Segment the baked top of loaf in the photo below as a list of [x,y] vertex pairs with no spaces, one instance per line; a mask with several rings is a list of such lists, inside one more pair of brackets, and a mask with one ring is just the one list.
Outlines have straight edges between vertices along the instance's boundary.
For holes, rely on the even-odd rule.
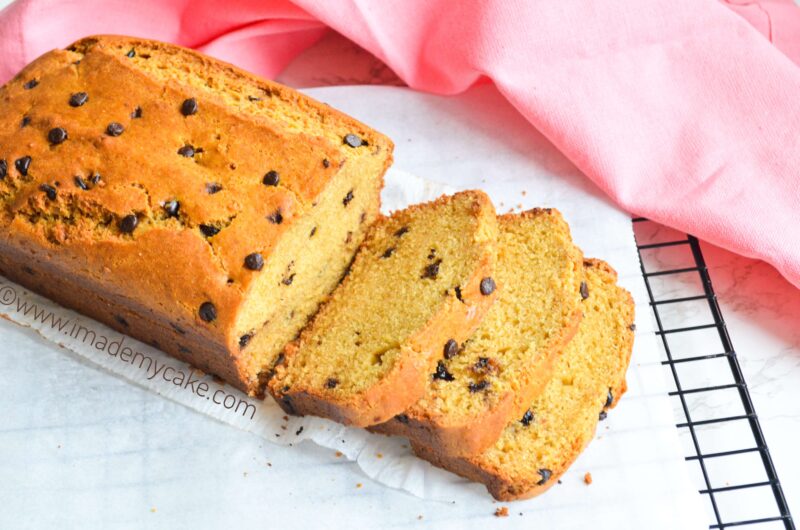
[[494,208],[486,195],[478,191],[467,191],[444,197],[430,203],[412,206],[380,220],[371,228],[355,259],[349,274],[296,342],[287,347],[284,362],[278,366],[268,386],[287,412],[324,416],[349,424],[365,426],[382,422],[405,409],[420,397],[448,340],[464,340],[475,328],[496,296],[498,286],[493,278],[496,258],[497,225]]
[[492,495],[499,500],[510,500],[535,496],[553,484],[575,460],[594,435],[598,421],[605,417],[606,410],[615,405],[626,389],[625,376],[630,359],[633,341],[634,304],[629,293],[616,285],[616,274],[610,266],[600,260],[586,260],[585,265],[589,297],[584,302],[584,317],[575,336],[557,362],[553,377],[542,394],[532,402],[525,415],[509,424],[495,444],[480,455],[466,458],[449,457],[412,442],[416,454],[439,466],[485,484]]
[[[111,300],[123,300],[129,306],[185,330],[190,327],[206,339],[237,353],[242,337],[261,328],[269,316],[262,299],[281,284],[263,279],[275,276],[270,259],[297,221],[313,211],[344,171],[349,179],[367,181],[359,172],[367,172],[378,184],[391,159],[392,141],[355,120],[293,90],[259,78],[226,64],[178,46],[128,37],[101,36],[82,39],[66,49],[49,52],[32,63],[0,90],[0,244],[26,254],[31,249],[43,250],[34,258],[60,273],[75,276]],[[360,189],[346,188],[336,200],[341,210],[355,210]]]
[[554,361],[577,330],[582,313],[581,285],[584,278],[582,253],[572,242],[569,228],[559,211],[552,209],[536,209],[518,214],[509,214],[499,217],[498,260],[495,276],[503,288],[498,300],[490,309],[475,333],[463,344],[452,343],[445,349],[442,364],[450,378],[432,377],[422,398],[405,412],[377,430],[407,436],[438,451],[459,457],[479,453],[495,442],[509,421],[523,414],[534,397],[542,391],[551,374]]

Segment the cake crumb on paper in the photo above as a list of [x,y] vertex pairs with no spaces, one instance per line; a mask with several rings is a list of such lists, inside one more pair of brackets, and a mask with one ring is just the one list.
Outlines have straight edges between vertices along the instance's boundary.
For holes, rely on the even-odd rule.
[[500,507],[499,509],[498,507],[494,513],[495,517],[506,517],[509,515],[507,507]]
[[586,485],[588,485],[592,484],[592,476],[590,472],[585,473],[585,474],[583,479]]
[[363,484],[361,483],[357,483],[356,486],[357,489],[359,489],[363,487]]
[[337,452],[335,454],[336,458],[341,458],[343,455],[344,454],[340,451],[335,451]]

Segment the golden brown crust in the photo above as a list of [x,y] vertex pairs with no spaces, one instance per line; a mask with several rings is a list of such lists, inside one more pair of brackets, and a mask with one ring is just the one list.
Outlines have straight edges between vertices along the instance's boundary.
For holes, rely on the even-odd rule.
[[[297,384],[287,391],[282,382],[286,367],[311,332],[311,325],[306,328],[298,340],[286,347],[284,363],[276,368],[276,375],[269,383],[270,392],[285,411],[292,414],[321,416],[349,425],[365,427],[384,422],[406,409],[422,395],[426,387],[426,381],[441,355],[442,345],[453,338],[461,342],[472,334],[496,298],[501,286],[488,296],[480,293],[481,280],[493,276],[496,251],[496,236],[481,242],[480,260],[461,290],[461,300],[452,292],[448,292],[443,303],[424,325],[400,345],[400,356],[393,368],[374,385],[364,392],[342,396],[333,396],[313,388],[299,388]],[[475,202],[473,213],[480,221],[479,232],[493,227],[495,236],[494,210],[488,197],[480,191],[467,191],[460,194],[471,194]],[[431,203],[411,206],[404,211],[409,217],[422,208],[432,208],[451,200],[449,196],[442,196]],[[366,248],[371,237],[379,231],[377,222],[361,247]],[[340,289],[354,279],[347,275]],[[325,304],[316,318],[329,308]]]
[[[411,441],[412,448],[417,456],[424,459],[437,466],[476,482],[483,483],[491,495],[497,500],[506,501],[528,499],[539,495],[556,483],[590,442],[593,436],[592,432],[576,432],[568,449],[557,464],[550,467],[551,474],[547,481],[541,483],[539,475],[526,477],[512,476],[483,460],[480,455],[469,457],[454,457],[420,443]],[[622,349],[617,352],[621,359],[620,370],[611,376],[613,380],[611,390],[614,398],[609,408],[613,408],[627,389],[625,375],[630,359],[633,346],[633,332],[630,328],[634,321],[634,303],[630,294],[622,289],[617,289],[625,299],[622,305],[626,328]],[[605,262],[597,259],[585,259],[584,267],[597,267],[616,282],[617,275],[613,268]]]
[[[66,49],[52,51],[37,59],[0,90],[0,157],[9,169],[0,184],[0,248],[3,270],[8,277],[136,338],[157,343],[169,353],[216,374],[245,391],[256,392],[257,378],[241,367],[238,323],[256,274],[242,266],[245,256],[257,250],[269,261],[272,250],[337,177],[346,161],[355,164],[347,147],[332,140],[344,130],[369,138],[371,153],[382,161],[374,177],[378,184],[391,161],[391,141],[362,124],[299,93],[182,47],[127,37],[101,36],[85,38]],[[171,56],[176,71],[203,66],[210,81],[229,75],[243,91],[249,86],[271,96],[267,104],[277,109],[274,118],[232,106],[220,93],[201,92],[177,81],[165,83],[131,64],[133,60],[118,50],[145,47]],[[278,117],[284,107],[315,124],[313,133],[304,132],[309,124],[293,129]],[[263,186],[261,177],[280,160],[281,186]],[[201,108],[197,116],[185,117],[180,111],[182,101],[194,96]],[[199,307],[206,301],[213,301],[218,317],[211,323],[200,318]],[[135,214],[139,224],[130,236],[118,229],[122,218]],[[181,201],[179,217],[164,216],[161,204],[174,199]],[[48,132],[59,126],[69,133],[65,142],[53,145]],[[179,156],[176,150],[190,143],[205,150],[193,157]],[[32,158],[27,176],[18,171],[14,162],[27,155]],[[77,107],[69,103],[72,93],[88,92],[88,102]],[[199,227],[204,224],[224,228],[214,237],[203,237]],[[120,123],[125,131],[116,137],[106,131],[111,122]],[[56,198],[49,199],[42,186],[52,186]],[[373,211],[365,212],[370,221],[377,215],[377,199]],[[103,176],[96,184],[90,181],[94,173]],[[282,222],[269,220],[279,210]],[[222,191],[207,191],[220,182]],[[128,325],[118,323],[123,312]]]

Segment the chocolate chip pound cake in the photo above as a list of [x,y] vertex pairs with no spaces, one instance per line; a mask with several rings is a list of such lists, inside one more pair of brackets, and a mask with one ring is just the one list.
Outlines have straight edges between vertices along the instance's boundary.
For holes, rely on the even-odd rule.
[[379,220],[370,230],[347,277],[296,342],[289,345],[269,384],[271,392],[286,411],[293,414],[323,416],[351,425],[366,426],[384,422],[412,405],[424,392],[431,372],[447,376],[441,369],[442,348],[451,340],[463,341],[473,332],[502,287],[494,278],[496,256],[497,224],[494,208],[486,195],[478,191],[468,191],[409,208]]
[[542,391],[552,373],[554,362],[577,330],[583,307],[581,292],[584,276],[581,251],[573,244],[568,225],[558,211],[553,209],[536,209],[519,214],[499,216],[498,262],[495,277],[503,286],[503,291],[475,333],[463,344],[452,338],[444,346],[443,357],[436,372],[430,377],[424,396],[409,409],[373,430],[385,433],[404,435],[439,452],[455,456],[466,456],[480,453],[496,441],[509,421],[523,415],[534,397]]
[[491,494],[500,501],[533,497],[545,491],[566,471],[593,437],[598,421],[605,418],[607,409],[614,407],[626,389],[625,374],[629,364],[633,340],[634,303],[628,292],[616,285],[616,273],[605,262],[588,259],[585,263],[586,277],[584,315],[577,333],[557,362],[553,376],[542,394],[532,402],[524,415],[508,424],[498,441],[480,455],[469,457],[451,457],[421,444],[411,442],[416,454],[436,465],[478,482],[484,483]]
[[383,174],[393,159],[391,140],[349,117],[284,86],[255,77],[232,66],[177,46],[134,38],[105,36],[85,38],[64,50],[54,50],[37,59],[0,90],[0,272],[11,279],[222,378],[249,393],[259,392],[259,374],[270,368],[286,343],[293,339],[341,279],[367,229],[378,214]]

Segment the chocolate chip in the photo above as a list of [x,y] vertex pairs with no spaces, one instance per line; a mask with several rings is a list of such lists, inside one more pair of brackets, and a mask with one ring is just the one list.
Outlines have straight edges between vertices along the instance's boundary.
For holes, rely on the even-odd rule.
[[126,327],[129,327],[129,323],[126,320],[126,319],[119,315],[114,315],[115,320],[122,325]]
[[494,363],[487,357],[479,357],[478,359],[471,368],[473,372],[478,373],[486,373],[494,371],[495,367],[493,365]]
[[395,237],[399,238],[401,237],[409,231],[409,227],[405,226],[397,230],[394,234]]
[[277,210],[277,211],[272,214],[271,214],[266,217],[271,223],[276,224],[280,224],[283,222],[283,218],[282,214],[280,210]]
[[548,469],[539,469],[538,472],[541,478],[537,483],[537,485],[541,486],[548,482],[552,475],[552,471]]
[[23,176],[27,176],[32,160],[31,156],[25,156],[20,158],[15,161],[15,166],[18,172]]
[[172,323],[170,323],[170,326],[178,333],[182,335],[184,335],[186,334],[185,330],[184,330],[176,324]]
[[331,389],[335,388],[339,383],[339,380],[336,378],[328,378],[326,382],[326,388]]
[[100,174],[98,173],[94,173],[90,179],[93,184],[96,185],[100,182],[102,178]]
[[221,184],[214,182],[210,183],[206,183],[206,192],[209,194],[214,194],[222,190],[224,188]]
[[262,184],[269,186],[277,186],[280,181],[279,173],[274,170],[269,170],[264,176],[262,180]]
[[613,405],[614,399],[612,389],[609,388],[606,401],[604,407],[607,408],[611,407]]
[[88,100],[88,94],[85,92],[76,92],[78,93],[73,93],[70,97],[69,101],[69,105],[73,107],[79,107],[85,104]]
[[193,157],[195,153],[195,148],[191,145],[187,144],[178,149],[177,153],[182,156],[185,157],[189,158]]
[[52,128],[48,133],[48,139],[51,144],[56,145],[63,143],[68,137],[68,133],[65,129],[60,127]]
[[395,247],[388,247],[381,256],[382,257],[380,258],[387,259],[392,256],[396,249]]
[[444,346],[443,353],[445,359],[451,359],[459,353],[459,346],[457,342],[453,339],[449,339]]
[[359,219],[359,224],[363,224],[365,222],[366,218],[366,212],[362,212]]
[[637,324],[633,323],[629,326],[629,328],[631,331],[635,331],[636,329],[636,325]]
[[344,206],[347,207],[354,197],[352,188],[346,195],[343,199],[343,202],[342,200]]
[[434,380],[452,381],[456,378],[448,371],[443,361],[438,361],[436,371],[432,376]]
[[248,95],[248,100],[252,102],[259,101],[261,100],[261,98],[250,95]]
[[199,228],[203,235],[207,237],[211,237],[215,235],[220,232],[220,228],[211,225],[203,224],[199,224]]
[[190,354],[191,352],[191,350],[182,345],[178,345],[178,348],[180,352],[186,354]]
[[4,179],[7,175],[8,167],[7,161],[4,159],[0,159],[0,180]]
[[584,280],[580,285],[580,294],[582,298],[582,299],[586,300],[589,296],[588,286],[586,282]]
[[363,145],[367,146],[367,142],[363,140],[358,136],[354,134],[350,133],[345,136],[343,140],[345,144],[353,148],[359,147]]
[[24,89],[29,90],[38,86],[39,82],[38,80],[34,78],[25,83],[23,86]]
[[460,286],[456,286],[454,289],[457,299],[463,303],[464,301],[463,297],[462,296],[462,292]]
[[89,186],[81,176],[75,176],[74,179],[75,185],[84,191],[89,190]]
[[31,120],[32,119],[28,116],[23,116],[23,117],[20,123],[20,128],[24,128],[30,124]]
[[247,269],[255,271],[259,271],[263,268],[264,262],[262,255],[259,253],[251,253],[244,258],[244,264]]
[[180,205],[179,201],[175,200],[171,200],[164,203],[163,208],[168,218],[178,218],[179,215]]
[[253,333],[248,333],[243,335],[242,335],[239,340],[239,344],[240,348],[242,348],[246,347],[248,343],[249,343],[253,336]]
[[295,276],[295,272],[290,275],[282,279],[282,283],[287,286],[291,285]]
[[206,301],[200,305],[199,311],[199,315],[202,320],[206,322],[210,322],[214,321],[217,317],[217,310],[214,304],[210,301]]
[[599,413],[599,421],[602,421],[606,419],[607,417],[607,412],[604,410]]
[[317,228],[315,225],[310,232],[309,234],[309,238],[312,238],[315,234],[317,230]]
[[135,57],[136,54],[135,49],[131,48],[127,53],[126,55],[128,58],[132,58]]
[[138,119],[142,117],[142,111],[141,107],[137,106],[131,114],[130,117],[133,119]]
[[394,417],[396,421],[402,424],[406,424],[406,426],[409,422],[409,417],[405,414],[399,414]]
[[120,220],[119,224],[119,228],[121,232],[129,234],[133,232],[136,228],[138,224],[138,216],[134,214],[130,214],[125,216]]
[[56,200],[57,196],[57,192],[54,187],[47,184],[43,184],[39,186],[39,190],[45,193],[48,199],[52,200]]
[[480,291],[482,295],[487,296],[493,293],[496,287],[495,281],[490,277],[486,277],[481,280],[480,287]]
[[330,166],[330,161],[326,158],[322,160],[322,164],[324,168],[329,168]]
[[431,248],[429,253],[427,257],[428,260],[431,260],[435,258],[436,254],[436,250],[433,248]]
[[476,383],[469,383],[468,387],[471,394],[472,393],[476,393],[487,389],[490,385],[489,381],[485,380],[482,380]]
[[438,275],[440,266],[442,260],[440,259],[435,262],[427,265],[423,270],[421,277],[423,279],[436,279]]
[[529,408],[524,414],[520,422],[523,426],[528,427],[534,420],[534,415],[533,413]]
[[117,137],[121,135],[124,131],[124,126],[117,122],[112,122],[107,125],[106,133],[108,136]]
[[189,116],[198,113],[198,106],[197,101],[193,98],[188,99],[184,100],[181,106],[181,113],[185,116]]

